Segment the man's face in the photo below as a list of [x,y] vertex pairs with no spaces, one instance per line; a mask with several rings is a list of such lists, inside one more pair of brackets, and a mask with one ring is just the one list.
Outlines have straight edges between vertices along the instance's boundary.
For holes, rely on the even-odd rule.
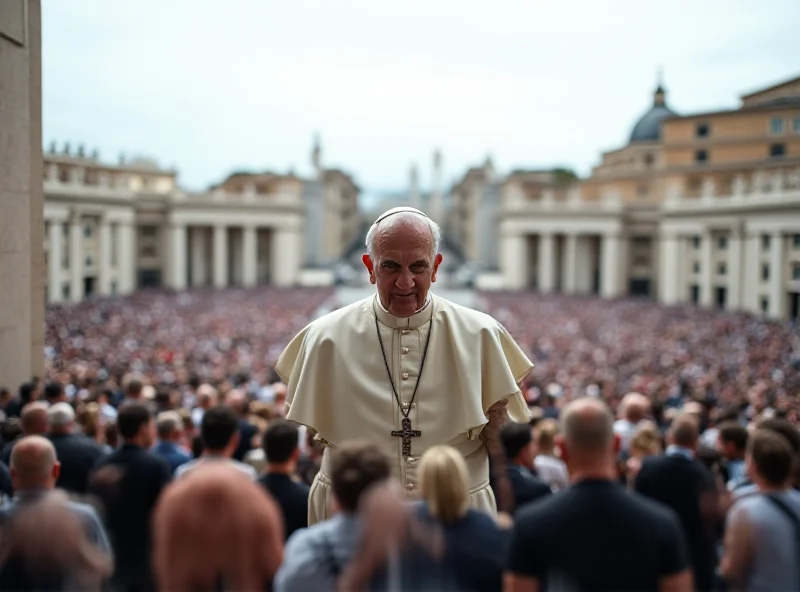
[[405,222],[394,225],[379,232],[375,242],[375,262],[366,253],[362,259],[370,274],[370,282],[376,284],[381,303],[392,315],[403,318],[410,317],[424,305],[431,283],[436,281],[436,273],[443,257],[439,254],[432,258],[432,236],[426,224]]

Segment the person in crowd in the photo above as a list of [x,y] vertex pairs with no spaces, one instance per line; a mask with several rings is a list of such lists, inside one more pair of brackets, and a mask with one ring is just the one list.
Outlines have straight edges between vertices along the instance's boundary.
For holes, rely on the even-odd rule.
[[141,403],[129,401],[120,406],[117,422],[119,433],[123,443],[119,449],[100,459],[90,479],[89,491],[103,504],[105,523],[110,535],[116,561],[112,582],[115,589],[131,591],[146,591],[155,590],[151,567],[151,517],[160,493],[172,477],[168,465],[163,459],[148,452],[155,440],[155,427],[153,418],[148,407]]
[[283,559],[283,529],[278,505],[255,483],[229,464],[209,463],[198,467],[167,487],[158,503],[154,516],[154,566],[159,589],[172,592],[207,590],[238,592],[270,589],[275,574]]
[[6,410],[12,400],[11,392],[8,388],[4,387],[0,387],[0,410],[3,414],[4,420],[8,415]]
[[[20,417],[21,436],[40,435],[46,434],[48,430],[48,408],[45,403],[36,401],[28,404],[22,409]],[[15,445],[18,440],[14,440],[7,444],[0,455],[0,459],[9,467],[11,454]]]
[[203,416],[206,411],[216,406],[218,402],[218,392],[212,385],[203,383],[199,386],[196,392],[196,405],[191,412],[191,417],[192,421],[195,426],[200,426],[202,423]]
[[130,378],[125,386],[125,397],[121,404],[132,402],[135,402],[141,404],[149,404],[149,403],[144,395],[145,386],[143,382],[136,378]]
[[234,411],[238,419],[237,429],[238,433],[238,444],[233,454],[233,458],[238,461],[242,462],[247,454],[253,447],[253,443],[259,433],[257,427],[247,420],[249,405],[248,397],[245,392],[239,389],[232,389],[224,396],[224,404]]
[[661,437],[657,427],[653,422],[647,421],[643,421],[639,425],[630,441],[627,457],[621,467],[621,471],[625,478],[624,481],[631,489],[644,460],[649,457],[658,455],[662,453]]
[[[441,228],[420,210],[403,206],[382,213],[369,229],[362,261],[376,293],[349,306],[320,317],[310,323],[285,347],[274,368],[288,386],[286,418],[314,429],[329,443],[323,455],[327,455],[344,440],[362,437],[383,446],[384,453],[390,456],[396,471],[404,475],[406,489],[412,497],[417,486],[414,472],[405,468],[431,446],[445,443],[459,449],[469,465],[472,506],[496,513],[496,502],[489,484],[489,452],[499,441],[499,429],[507,417],[524,424],[531,418],[519,384],[533,370],[533,364],[499,321],[475,310],[460,306],[429,292],[443,258],[439,252]],[[311,491],[309,505],[309,525],[329,516],[330,478],[325,458]],[[390,393],[391,412],[374,412],[386,403],[386,393]]]
[[614,423],[614,432],[620,439],[620,447],[623,452],[629,451],[629,444],[641,422],[645,420],[650,408],[649,399],[638,392],[631,392],[624,396],[620,405],[620,412],[622,417]]
[[104,439],[105,441],[104,450],[109,453],[115,450],[119,447],[119,434],[116,420],[105,424],[104,431]]
[[31,381],[21,384],[18,390],[18,396],[10,400],[7,404],[4,410],[7,418],[21,418],[23,409],[28,405],[36,401],[36,385]]
[[541,589],[646,590],[672,591],[692,589],[692,579],[685,539],[675,512],[645,498],[631,495],[616,482],[614,463],[618,446],[613,427],[613,417],[607,406],[597,398],[581,398],[570,403],[563,412],[561,446],[570,473],[571,485],[567,490],[523,509],[516,517],[510,545],[504,589],[508,592],[530,592]]
[[652,456],[645,459],[636,477],[634,487],[635,491],[672,509],[679,517],[687,538],[696,591],[709,591],[713,587],[716,562],[715,528],[719,519],[717,487],[712,473],[701,463],[695,459],[699,436],[699,427],[694,416],[684,414],[674,419],[668,434],[669,445],[664,455]]
[[565,463],[556,455],[555,446],[555,440],[558,433],[558,421],[546,418],[536,424],[534,428],[534,439],[536,450],[536,456],[534,460],[534,466],[537,476],[548,484],[554,492],[566,489],[569,483],[569,477]]
[[407,589],[479,591],[501,590],[508,531],[504,530],[486,513],[469,507],[469,480],[465,462],[458,452],[448,446],[435,446],[424,453],[419,466],[421,495],[423,500],[414,510],[413,517],[420,521],[424,532],[441,532],[443,549],[439,557],[433,556],[425,549],[415,549],[401,562],[403,587]]
[[165,411],[158,414],[156,421],[156,426],[158,441],[150,451],[166,460],[172,473],[176,471],[178,467],[192,460],[191,455],[181,447],[180,443],[183,438],[183,422],[179,414],[174,411]]
[[3,531],[0,540],[0,589],[7,590],[62,589],[77,585],[82,589],[96,589],[104,578],[111,574],[112,552],[106,533],[94,508],[89,505],[75,502],[54,491],[59,475],[60,466],[53,443],[40,436],[26,436],[19,441],[11,455],[11,471],[15,494],[13,501],[0,509],[0,525]]
[[309,487],[295,478],[299,453],[299,435],[297,425],[284,420],[275,420],[268,426],[263,438],[262,445],[267,463],[266,473],[257,480],[273,497],[279,503],[285,527],[286,540],[296,531],[307,526]]
[[58,382],[49,382],[44,388],[44,393],[43,402],[50,406],[54,405],[61,402],[66,402],[67,399],[63,385]]
[[297,531],[287,542],[284,561],[276,576],[274,588],[275,592],[304,592],[310,590],[333,590],[343,572],[357,552],[360,533],[359,504],[370,488],[386,482],[391,474],[389,460],[376,445],[363,441],[345,442],[335,449],[331,457],[331,487],[333,492],[334,514],[330,519]]
[[179,466],[174,473],[176,478],[180,477],[198,466],[210,462],[224,462],[233,466],[255,481],[258,476],[255,470],[251,466],[231,458],[237,448],[239,436],[238,427],[238,418],[231,408],[219,404],[205,412],[201,426],[201,436],[203,447],[201,455],[197,458]]
[[800,494],[791,487],[795,455],[788,441],[773,430],[757,429],[748,442],[746,460],[749,477],[762,495],[750,495],[736,502],[729,512],[726,521],[725,552],[720,565],[721,576],[732,586],[751,591],[797,590],[800,583]]
[[501,428],[500,437],[506,461],[506,475],[512,491],[514,500],[512,510],[514,512],[531,502],[550,495],[552,491],[549,485],[532,473],[536,450],[530,425],[526,423],[508,423]]
[[745,454],[748,438],[747,428],[738,424],[731,422],[719,425],[718,442],[718,448],[724,459],[727,475],[727,487],[731,491],[748,484],[748,478],[745,461]]
[[60,469],[56,486],[68,492],[81,495],[87,493],[89,476],[95,465],[106,453],[102,447],[87,437],[75,434],[75,413],[71,405],[65,402],[59,402],[53,404],[48,410],[49,431],[46,437],[51,441],[60,464]]

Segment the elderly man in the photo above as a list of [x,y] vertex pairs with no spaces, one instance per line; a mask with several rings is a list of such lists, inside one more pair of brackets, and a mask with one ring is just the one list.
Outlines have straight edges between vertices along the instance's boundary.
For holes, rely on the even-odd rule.
[[48,438],[52,443],[61,464],[61,468],[57,483],[57,487],[72,493],[83,494],[87,492],[89,476],[96,462],[105,455],[104,449],[94,441],[82,435],[74,434],[75,413],[70,404],[65,402],[60,402],[52,405],[48,410],[49,429]]
[[[48,406],[42,402],[35,402],[27,404],[23,407],[20,418],[20,422],[23,436],[38,435],[44,435],[48,430]],[[14,447],[19,440],[14,440],[5,446],[0,457],[0,458],[7,466],[10,465],[10,459]]]
[[527,422],[530,416],[518,385],[534,366],[500,323],[484,314],[457,305],[428,292],[443,258],[439,251],[441,229],[421,211],[406,207],[389,210],[378,218],[368,232],[363,260],[378,294],[317,319],[301,331],[281,354],[275,369],[288,386],[286,418],[312,428],[327,446],[309,499],[309,524],[328,518],[331,499],[330,448],[357,437],[375,443],[392,461],[392,469],[411,495],[417,486],[416,463],[427,448],[448,443],[462,454],[469,468],[471,505],[495,513],[496,503],[490,487],[487,442],[497,445],[497,432],[507,412],[514,421]]

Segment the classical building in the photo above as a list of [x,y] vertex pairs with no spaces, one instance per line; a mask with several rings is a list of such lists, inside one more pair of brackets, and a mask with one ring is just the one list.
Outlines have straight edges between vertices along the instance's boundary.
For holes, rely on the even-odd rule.
[[317,141],[312,154],[314,177],[305,180],[293,174],[237,172],[202,193],[184,192],[177,183],[177,171],[160,168],[148,159],[121,160],[115,165],[101,161],[96,153],[87,155],[81,147],[73,154],[68,146],[58,154],[53,146],[44,156],[44,190],[45,248],[47,263],[47,298],[48,302],[75,302],[92,295],[124,294],[140,288],[165,287],[180,290],[190,286],[253,286],[264,282],[279,286],[330,284],[333,278],[330,263],[338,258],[360,230],[361,222],[357,207],[359,189],[350,176],[340,170],[322,168],[320,147]]
[[635,123],[627,146],[604,153],[588,179],[572,183],[547,172],[516,172],[499,179],[490,165],[469,170],[453,191],[453,207],[448,216],[448,226],[480,268],[477,285],[487,289],[533,289],[580,294],[597,294],[610,298],[626,295],[650,296],[671,304],[687,302],[767,314],[775,318],[800,317],[800,84],[799,77],[743,96],[739,109],[679,116],[668,106],[665,89],[659,83],[650,109]]

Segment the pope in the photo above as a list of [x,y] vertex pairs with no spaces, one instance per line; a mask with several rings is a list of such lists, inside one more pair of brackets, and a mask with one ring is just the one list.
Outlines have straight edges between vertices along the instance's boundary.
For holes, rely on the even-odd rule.
[[446,444],[461,452],[469,469],[471,506],[495,514],[496,501],[489,483],[489,457],[487,445],[495,441],[500,424],[507,419],[526,423],[530,416],[519,385],[534,366],[502,325],[486,314],[456,304],[429,292],[443,258],[439,251],[442,230],[420,210],[403,206],[383,213],[368,230],[363,262],[378,293],[312,321],[290,342],[277,361],[276,371],[287,385],[287,418],[312,429],[326,446],[320,470],[311,487],[309,503],[309,525],[326,519],[332,512],[330,477],[330,449],[350,439],[366,439],[378,445],[392,460],[393,471],[412,497],[417,486],[417,464],[422,454],[432,446]]

